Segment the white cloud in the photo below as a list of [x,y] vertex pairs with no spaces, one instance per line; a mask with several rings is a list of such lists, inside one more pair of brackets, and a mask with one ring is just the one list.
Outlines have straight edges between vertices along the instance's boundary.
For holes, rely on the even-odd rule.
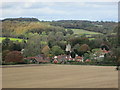
[[66,12],[58,10],[48,8],[47,6],[46,8],[44,8],[38,9],[38,12],[48,14],[65,14]]
[[44,18],[46,20],[50,20],[50,19],[54,20],[59,19],[85,19],[100,20],[104,20],[102,19],[109,20],[115,20],[117,19],[116,15],[117,17],[117,3],[111,2],[113,3],[107,2],[75,2],[38,2],[19,2],[21,3],[15,2],[6,3],[8,2],[4,3],[3,2],[3,6],[0,10],[3,10],[3,18],[12,17],[31,17]]
[[[119,0],[29,0],[29,2],[119,2]],[[8,0],[10,1],[6,0],[4,0],[0,2],[28,2],[28,0]]]

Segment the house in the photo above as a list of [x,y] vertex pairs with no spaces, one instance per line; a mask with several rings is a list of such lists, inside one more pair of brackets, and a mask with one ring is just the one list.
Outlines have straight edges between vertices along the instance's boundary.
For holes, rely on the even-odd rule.
[[67,60],[66,55],[57,55],[59,56],[54,56],[54,62],[56,59],[59,63],[63,63]]
[[84,62],[83,59],[84,58],[80,56],[76,56],[75,59],[77,62]]
[[105,44],[102,44],[101,47],[102,50],[106,50],[109,51],[109,46]]
[[24,60],[28,60],[30,64],[31,63],[39,64],[42,63],[46,63],[50,62],[50,60],[46,58],[45,60],[43,57],[26,57],[28,58],[24,58]]
[[90,59],[86,59],[85,62],[91,62],[91,60]]
[[102,50],[102,52],[106,54],[111,52],[112,51]]
[[55,63],[53,64],[57,64],[58,62],[58,60],[56,58],[53,62]]

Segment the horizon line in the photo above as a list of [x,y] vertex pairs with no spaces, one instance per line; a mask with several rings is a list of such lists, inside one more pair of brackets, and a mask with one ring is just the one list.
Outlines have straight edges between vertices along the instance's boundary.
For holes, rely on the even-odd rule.
[[87,21],[98,22],[96,21],[101,22],[118,22],[119,20],[118,21],[114,20],[96,20],[84,19],[55,19],[47,20],[34,17],[9,17],[7,18],[0,18],[1,21],[5,19],[9,19],[22,18],[35,18],[39,20],[40,21],[54,21],[67,20],[74,20]]

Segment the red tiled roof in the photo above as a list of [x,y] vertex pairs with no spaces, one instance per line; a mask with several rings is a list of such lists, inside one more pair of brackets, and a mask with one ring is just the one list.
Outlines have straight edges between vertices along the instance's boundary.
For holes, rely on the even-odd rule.
[[111,51],[103,50],[104,53],[109,53]]
[[84,57],[77,56],[76,59],[82,59]]
[[23,59],[34,59],[38,61],[39,62],[49,62],[47,57],[47,60],[43,60],[43,57],[28,57]]
[[90,59],[86,59],[85,62],[90,62],[91,60]]
[[39,62],[50,62],[47,60],[36,60]]
[[28,58],[23,58],[26,59],[41,59],[43,57],[26,57]]

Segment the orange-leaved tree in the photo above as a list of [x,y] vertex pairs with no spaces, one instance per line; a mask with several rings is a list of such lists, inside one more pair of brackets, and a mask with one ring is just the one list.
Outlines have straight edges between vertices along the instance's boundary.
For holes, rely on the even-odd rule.
[[19,62],[23,62],[23,56],[20,51],[12,51],[8,53],[5,58],[5,62],[13,62],[18,63]]

